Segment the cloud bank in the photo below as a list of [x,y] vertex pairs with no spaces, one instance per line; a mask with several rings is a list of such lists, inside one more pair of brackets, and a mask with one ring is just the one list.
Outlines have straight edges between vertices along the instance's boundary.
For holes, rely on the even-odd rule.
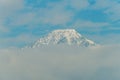
[[12,48],[14,49],[1,49],[0,52],[0,80],[120,80],[120,75],[119,77],[120,71],[120,64],[119,60],[120,53],[119,55],[120,50],[120,46],[106,46],[94,48],[95,47],[89,48],[71,47],[62,46],[57,46],[49,47],[51,46],[45,47],[43,46],[39,48],[29,49],[30,48],[22,49],[23,50]]

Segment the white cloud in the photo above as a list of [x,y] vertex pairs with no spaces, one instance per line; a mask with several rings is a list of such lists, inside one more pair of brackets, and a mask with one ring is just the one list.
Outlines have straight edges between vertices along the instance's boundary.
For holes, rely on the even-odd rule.
[[[55,25],[59,25],[63,24],[63,25],[71,21],[73,15],[72,12],[67,11],[63,10],[60,10],[56,8],[54,9],[50,10],[52,9],[48,10],[50,9],[46,10],[45,10],[44,14],[43,12],[44,15],[40,17],[40,22],[42,22],[44,24],[50,24]],[[41,12],[42,12],[42,11],[41,10]]]
[[0,17],[7,17],[13,13],[14,13],[14,11],[21,9],[24,7],[24,3],[23,0],[0,0],[0,10],[1,14],[0,12]]
[[0,41],[0,45],[1,43],[0,48],[9,47],[16,47],[17,46],[18,47],[22,47],[26,45],[27,43],[28,45],[33,43],[34,41],[38,39],[38,36],[35,36],[29,33],[30,34],[26,33],[23,33],[25,34],[21,34],[15,37],[11,37],[1,38]]
[[3,33],[9,32],[9,30],[5,27],[2,25],[0,25],[0,32],[4,32]]
[[[8,25],[13,26],[27,25],[34,24],[43,24],[58,25],[63,25],[71,21],[73,16],[74,15],[72,11],[64,9],[66,8],[66,3],[60,2],[53,3],[51,2],[47,4],[45,8],[41,8],[41,7],[37,9],[33,7],[30,7],[25,6],[24,8],[26,7],[26,11],[28,9],[29,11],[24,13],[14,14],[13,15],[9,17],[11,21],[12,22]],[[33,27],[35,27],[34,25]]]
[[22,50],[16,49],[4,49],[0,50],[0,71],[1,71],[0,75],[0,79],[3,80],[49,80],[74,80],[102,80],[119,80],[120,78],[119,73],[120,75],[120,71],[119,56],[120,56],[119,51],[120,46],[112,46],[114,45],[111,46],[95,48],[88,48],[70,47],[64,47],[66,46],[60,47],[55,47],[57,46],[49,47],[43,47],[36,49],[26,49]]
[[108,26],[109,24],[110,23],[102,22],[98,22],[86,21],[79,20],[75,22],[74,26],[77,27],[86,27],[97,28],[105,26]]
[[93,10],[94,9],[105,9],[110,8],[116,4],[117,3],[116,0],[110,1],[112,0],[95,0],[95,4],[91,6]]
[[110,16],[108,17],[113,21],[115,21],[120,20],[120,14],[119,16],[120,12],[119,9],[120,11],[120,4],[118,4],[120,3],[116,4],[110,8],[105,11],[106,14]]
[[[22,13],[14,15],[10,18],[11,22],[9,25],[10,26],[19,26],[28,25],[33,23],[37,20],[35,19],[36,17],[36,13],[32,12],[25,12],[27,13]],[[34,26],[33,25],[33,27],[34,27]]]
[[[73,20],[73,16],[74,16],[76,12],[74,12],[72,11],[77,10],[79,11],[84,9],[88,7],[89,5],[88,1],[86,0],[73,0],[75,1],[71,0],[62,0],[64,1],[60,1],[53,3],[48,3],[47,8],[41,9],[40,14],[38,16],[40,15],[40,22],[43,22],[43,24],[47,24],[58,25],[62,24],[65,25],[65,24],[71,22],[69,21]],[[74,10],[69,9],[66,8],[70,7],[74,9]],[[42,12],[42,16],[41,14]]]
[[74,14],[75,13],[70,10],[67,10],[66,7],[67,7],[67,3],[63,1],[58,2],[60,1],[53,3],[48,3],[47,7],[45,8],[40,9],[42,8],[40,8],[37,14],[38,18],[38,21],[42,23],[42,24],[46,24],[59,25],[64,25],[71,21],[73,17]]
[[88,0],[68,0],[68,5],[69,3],[71,7],[77,10],[82,10],[88,8],[89,4]]
[[0,19],[0,32],[4,32],[3,33],[9,32],[9,28],[8,30],[7,28],[8,27],[4,26],[3,21],[4,20]]
[[108,17],[111,21],[115,21],[120,19],[119,16],[120,18],[119,14],[120,14],[119,8],[120,10],[120,4],[118,0],[95,0],[95,4],[90,7],[90,9],[100,10],[100,9],[104,11],[105,15],[106,13]]
[[[105,35],[100,34],[102,35],[98,34],[99,35],[92,35],[93,38],[94,36],[95,41],[99,41],[99,43],[104,45],[104,44],[108,45],[112,44],[110,45],[120,44],[119,40],[120,41],[119,35],[120,37],[120,34],[113,33],[111,32],[112,33],[108,33]],[[113,30],[114,30],[114,29],[113,28]]]
[[6,19],[8,19],[11,15],[15,14],[16,11],[22,9],[24,5],[24,4],[23,0],[0,0],[0,31],[8,33],[7,32],[10,30],[6,27],[8,26],[3,25],[7,23],[5,23]]

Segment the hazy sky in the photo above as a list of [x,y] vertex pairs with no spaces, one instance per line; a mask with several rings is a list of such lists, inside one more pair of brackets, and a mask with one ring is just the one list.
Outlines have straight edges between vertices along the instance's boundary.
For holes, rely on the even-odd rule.
[[94,41],[101,44],[116,44],[120,43],[120,0],[0,0],[0,47],[20,46],[22,46],[30,43],[34,41],[40,37],[52,31],[52,30],[59,29],[73,28],[85,36]]

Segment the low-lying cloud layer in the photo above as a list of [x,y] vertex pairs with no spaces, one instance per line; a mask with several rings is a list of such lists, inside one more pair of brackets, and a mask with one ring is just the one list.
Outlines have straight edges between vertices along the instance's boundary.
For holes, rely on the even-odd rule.
[[0,52],[0,80],[120,80],[120,75],[119,77],[120,71],[120,57],[119,59],[120,53],[120,46],[110,46],[93,48],[89,48],[71,47],[63,47],[57,46],[51,47],[47,46],[49,47],[44,47],[32,49],[28,48],[20,50],[21,49],[1,49]]

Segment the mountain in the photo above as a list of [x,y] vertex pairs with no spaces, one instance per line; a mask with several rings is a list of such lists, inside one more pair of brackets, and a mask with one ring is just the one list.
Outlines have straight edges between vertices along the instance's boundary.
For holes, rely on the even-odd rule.
[[81,46],[85,47],[94,46],[96,45],[96,43],[86,38],[77,32],[76,30],[72,29],[62,29],[60,30],[55,30],[48,34],[48,35],[41,38],[34,43],[31,47],[33,48],[40,47],[42,45],[62,45],[60,44],[65,45],[70,45]]

